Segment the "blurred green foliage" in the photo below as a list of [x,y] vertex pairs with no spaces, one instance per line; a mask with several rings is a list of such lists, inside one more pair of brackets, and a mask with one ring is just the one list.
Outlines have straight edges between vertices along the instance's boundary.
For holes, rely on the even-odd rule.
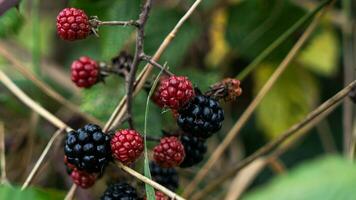
[[354,186],[356,183],[356,172],[354,164],[342,158],[333,156],[325,157],[302,164],[294,168],[284,175],[276,177],[272,180],[264,187],[249,193],[242,199],[245,200],[264,200],[268,199],[279,200],[301,200],[299,199],[308,200],[314,200],[318,199],[329,200],[350,200],[355,199],[356,193]]
[[52,189],[37,188],[31,187],[23,191],[20,190],[20,188],[16,187],[2,185],[1,187],[0,185],[0,199],[5,200],[22,200],[26,199],[41,200],[49,200],[47,199],[56,200],[60,200],[64,199],[65,195],[64,191],[59,191]]

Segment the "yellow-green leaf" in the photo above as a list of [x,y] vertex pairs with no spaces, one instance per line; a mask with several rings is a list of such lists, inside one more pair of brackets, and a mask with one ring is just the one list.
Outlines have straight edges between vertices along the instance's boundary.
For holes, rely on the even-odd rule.
[[301,53],[297,59],[302,65],[316,73],[325,76],[330,76],[336,73],[340,51],[339,50],[339,42],[336,35],[335,31],[331,28],[325,28],[312,39],[309,45],[307,45],[306,49]]
[[[300,120],[310,111],[318,96],[318,90],[315,82],[312,76],[305,70],[297,66],[290,66],[288,68],[275,84],[271,90],[265,97],[257,109],[257,121],[259,126],[269,138],[273,138],[277,136],[292,125]],[[257,68],[254,74],[255,88],[255,93],[257,93],[271,75],[275,69],[272,64],[264,64]]]

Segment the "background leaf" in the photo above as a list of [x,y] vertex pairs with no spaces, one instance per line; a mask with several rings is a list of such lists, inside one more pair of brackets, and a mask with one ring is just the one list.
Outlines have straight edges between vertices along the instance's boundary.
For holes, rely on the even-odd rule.
[[299,199],[308,200],[314,200],[318,199],[329,200],[350,200],[355,199],[356,193],[355,187],[356,183],[356,166],[352,163],[340,157],[325,157],[309,162],[307,162],[289,171],[288,174],[277,177],[264,187],[249,193],[242,200],[264,200],[268,199],[279,200],[301,200]]
[[[290,66],[278,80],[269,93],[266,95],[257,109],[257,122],[259,126],[270,139],[281,133],[306,115],[311,109],[318,97],[318,88],[314,79],[306,70],[296,65]],[[254,90],[256,94],[275,70],[272,64],[264,64],[256,69],[254,74],[255,88]]]
[[33,188],[29,188],[23,191],[20,190],[20,188],[8,186],[0,186],[0,199],[5,200],[21,200],[25,199],[32,200],[49,200],[47,199],[56,200],[60,200],[64,199],[65,195],[65,192],[51,189],[47,189]]
[[335,75],[338,65],[339,56],[340,52],[338,50],[340,47],[340,45],[335,32],[331,27],[326,27],[324,26],[320,32],[310,41],[309,45],[305,48],[297,59],[304,66],[314,72],[320,75],[328,76]]

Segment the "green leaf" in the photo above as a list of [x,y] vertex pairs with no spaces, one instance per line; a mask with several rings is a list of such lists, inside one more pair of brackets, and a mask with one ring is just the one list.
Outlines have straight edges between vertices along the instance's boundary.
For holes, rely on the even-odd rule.
[[[173,28],[180,19],[184,14],[184,12],[173,9],[169,9],[160,7],[154,7],[152,10],[146,26],[145,49],[146,52],[151,55],[156,51],[163,40]],[[189,19],[181,28],[175,38],[171,43],[160,59],[160,63],[168,62],[168,66],[170,67],[170,70],[174,69],[180,65],[184,59],[183,59],[193,41],[199,37],[201,31],[201,27],[197,24],[193,24]]]
[[327,76],[336,75],[336,72],[340,55],[340,45],[338,41],[337,36],[334,30],[330,27],[324,27],[321,32],[314,37],[306,48],[298,57],[297,60],[304,66],[314,72],[321,75]]
[[[314,102],[318,97],[318,90],[314,78],[305,70],[297,66],[290,66],[277,81],[272,88],[264,98],[258,107],[256,112],[257,116],[257,122],[259,126],[269,138],[273,138],[277,136],[292,125],[302,119],[311,109],[316,102]],[[256,94],[259,91],[271,75],[275,69],[272,64],[264,64],[257,68],[254,74],[255,89],[254,90]]]
[[125,89],[123,81],[118,81],[121,80],[116,77],[109,77],[105,79],[105,83],[99,83],[95,85],[89,89],[83,89],[82,92],[83,95],[81,107],[82,110],[91,114],[101,120],[104,121],[108,120],[115,107],[123,95],[124,95]]
[[356,166],[352,163],[340,157],[329,156],[331,157],[324,157],[301,165],[291,170],[285,175],[276,177],[269,183],[265,186],[249,193],[242,200],[267,200],[265,199],[279,200],[351,200],[355,199],[356,195],[355,184],[356,186]]
[[64,199],[65,195],[65,192],[56,190],[49,189],[33,188],[34,187],[25,189],[27,190],[22,191],[17,187],[6,186],[2,185],[1,187],[0,185],[0,199],[23,200],[23,199],[30,200],[60,200]]
[[10,36],[18,32],[23,23],[23,19],[19,12],[16,8],[12,8],[4,13],[1,17],[0,15],[0,38],[3,38],[10,35]]
[[[154,81],[148,95],[146,103],[145,113],[144,132],[144,173],[147,178],[152,179],[151,176],[150,170],[149,163],[147,148],[147,142],[146,138],[147,134],[147,122],[149,111],[149,104],[151,97],[152,96],[159,81],[161,75],[163,71],[163,69],[162,69],[157,76]],[[146,183],[145,185],[146,191],[146,195],[148,200],[155,200],[155,192],[152,186]]]

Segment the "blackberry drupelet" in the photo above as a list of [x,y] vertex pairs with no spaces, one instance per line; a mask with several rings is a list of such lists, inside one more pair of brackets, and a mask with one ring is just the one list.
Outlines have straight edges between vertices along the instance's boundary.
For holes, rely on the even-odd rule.
[[84,189],[86,189],[92,187],[95,183],[96,179],[96,175],[95,174],[91,174],[84,171],[81,171],[75,168],[74,168],[70,175],[74,183],[80,187]]
[[207,147],[205,143],[205,140],[199,138],[186,135],[182,135],[180,139],[184,147],[184,148],[186,155],[183,161],[180,165],[181,168],[185,168],[190,167],[197,164],[202,161],[207,150]]
[[138,198],[136,190],[133,187],[126,183],[116,183],[111,185],[105,190],[105,191],[103,195],[102,195],[100,199],[103,200],[136,200],[140,199]]
[[68,163],[72,164],[81,171],[85,171],[90,173],[97,172],[102,172],[107,164],[111,159],[110,137],[106,134],[104,134],[99,126],[91,124],[88,124],[81,128],[76,131],[70,131],[67,135],[65,142],[64,152],[67,159]]
[[220,130],[222,125],[222,121],[224,120],[224,113],[218,102],[214,99],[210,97],[202,95],[197,95],[190,101],[188,103],[185,107],[179,110],[179,115],[177,121],[177,123],[182,130],[186,132],[190,133],[194,136],[202,138],[208,138],[214,133]]
[[151,175],[153,180],[166,187],[173,191],[175,191],[178,187],[179,183],[179,179],[177,171],[173,168],[163,168],[154,162],[150,162],[150,169]]

